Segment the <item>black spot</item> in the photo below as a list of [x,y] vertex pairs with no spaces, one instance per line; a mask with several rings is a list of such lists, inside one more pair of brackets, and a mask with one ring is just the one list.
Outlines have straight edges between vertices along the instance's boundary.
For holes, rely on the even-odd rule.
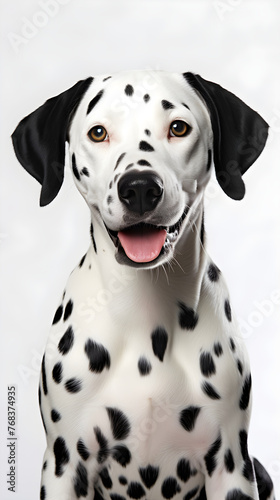
[[102,495],[101,494],[98,490],[98,489],[94,487],[94,500],[104,500]]
[[124,413],[116,408],[106,407],[106,408],[110,422],[113,435],[116,440],[118,440],[125,439],[128,435],[130,431],[130,425],[128,420]]
[[109,189],[113,188],[112,187],[113,182],[111,180],[109,184]]
[[76,476],[74,479],[74,488],[77,498],[84,497],[86,497],[88,492],[88,476],[87,471],[84,465],[80,462],[79,462],[76,468]]
[[239,360],[237,360],[237,366],[238,370],[241,375],[243,374],[243,365],[241,361]]
[[123,159],[126,154],[125,152],[121,154],[117,160],[116,164],[114,168],[115,171],[116,169],[120,163],[122,159]]
[[94,234],[93,224],[91,222],[90,231],[91,238],[96,255],[97,253],[97,249],[95,241]]
[[97,457],[97,461],[98,463],[102,463],[107,459],[109,454],[108,443],[107,439],[105,437],[101,431],[99,427],[94,427],[94,431],[96,438],[97,441],[99,445],[99,449]]
[[63,312],[63,307],[61,304],[56,311],[54,316],[52,324],[55,324],[59,322],[62,316]]
[[67,464],[69,462],[70,456],[69,451],[66,445],[65,441],[62,437],[58,437],[55,442],[53,448],[54,453],[55,457],[55,475],[59,477],[63,475],[64,469],[63,471],[63,466]]
[[233,456],[230,449],[227,449],[224,456],[224,462],[226,470],[231,473],[234,471],[235,466]]
[[46,498],[46,490],[45,486],[42,486],[40,492],[40,500],[45,500]]
[[59,344],[58,345],[58,349],[62,355],[64,355],[68,353],[71,349],[73,345],[74,341],[74,333],[72,327],[73,326],[69,326],[64,334],[60,340]]
[[141,358],[140,356],[138,363],[138,367],[140,374],[144,376],[144,375],[148,375],[151,371],[152,367],[151,363],[143,356]]
[[175,494],[180,492],[181,490],[179,485],[176,479],[172,477],[169,477],[165,479],[162,485],[161,491],[164,498],[168,499],[172,498]]
[[212,263],[211,263],[208,268],[208,269],[207,273],[210,280],[210,281],[215,282],[217,282],[219,279],[220,271],[216,265]]
[[201,224],[200,236],[201,244],[204,245],[205,239],[205,231],[204,216],[204,212],[203,214]]
[[239,434],[240,449],[241,451],[242,457],[244,461],[243,471],[242,472],[244,477],[249,481],[254,481],[254,475],[253,466],[250,458],[248,453],[247,442],[247,437],[248,439],[247,433],[245,430],[241,430]]
[[139,145],[139,149],[142,151],[150,152],[154,151],[154,149],[150,144],[145,141],[140,141]]
[[69,318],[72,313],[73,309],[73,303],[71,299],[67,302],[65,309],[63,320],[65,321]]
[[234,340],[231,338],[230,339],[230,347],[233,353],[234,352],[235,352],[236,347],[235,344]]
[[131,454],[127,447],[123,445],[118,445],[114,447],[111,452],[113,459],[119,463],[122,467],[125,467],[130,463],[131,459]]
[[126,171],[133,167],[134,165],[134,163],[130,163],[130,165],[129,163],[125,169],[125,171]]
[[177,474],[180,479],[184,482],[187,482],[191,476],[195,476],[197,474],[197,470],[195,469],[191,469],[190,462],[187,460],[183,458],[178,462],[177,467]]
[[188,109],[189,110],[190,110],[189,106],[187,104],[183,103],[181,104]]
[[125,88],[124,91],[127,96],[132,96],[134,92],[134,89],[132,85],[128,84]]
[[246,431],[245,430],[241,430],[239,433],[239,438],[240,448],[241,454],[243,459],[246,460],[248,456],[247,444],[247,440],[248,436]]
[[189,330],[194,330],[197,324],[198,320],[198,316],[193,309],[188,307],[187,305],[182,302],[178,302],[179,310],[179,323],[181,327],[181,328]]
[[211,446],[207,453],[204,457],[205,464],[209,475],[211,477],[217,465],[216,457],[215,457],[218,452],[220,448],[222,443],[221,436],[219,436],[216,440]]
[[59,412],[54,409],[51,412],[51,418],[54,423],[59,422],[57,421],[61,420],[61,416]]
[[90,102],[87,109],[87,114],[89,114],[99,101],[101,98],[104,92],[104,90],[102,90],[97,93],[97,94]]
[[216,369],[214,361],[212,355],[208,352],[202,352],[200,356],[200,369],[202,373],[204,376],[209,377],[212,375],[216,373]]
[[113,484],[107,468],[108,467],[104,467],[100,472],[99,474],[103,484],[106,489],[108,489],[112,488]]
[[211,149],[208,150],[208,154],[207,165],[206,170],[209,171],[211,166],[212,160],[212,153]]
[[140,483],[134,481],[130,483],[127,489],[127,493],[130,498],[138,499],[142,498],[145,494],[145,491]]
[[82,459],[86,461],[89,458],[90,454],[85,444],[82,439],[79,439],[77,443],[77,450]]
[[[114,493],[112,494],[110,494],[110,496],[111,500],[126,500],[126,498],[121,495]],[[93,499],[96,500],[96,498]]]
[[103,82],[107,81],[107,80],[112,78],[112,76],[107,76],[109,77],[105,77],[103,80]]
[[47,461],[45,461],[43,465],[43,470],[46,470],[47,468]]
[[74,378],[68,379],[65,383],[65,387],[67,391],[71,393],[75,393],[79,392],[82,388],[82,383],[79,379],[72,377]]
[[224,306],[225,314],[229,322],[233,321],[232,320],[231,307],[229,301],[230,300],[225,300]]
[[151,335],[153,352],[154,352],[155,356],[157,356],[160,361],[163,361],[164,356],[167,345],[168,339],[168,335],[166,331],[163,327],[159,327],[153,331]]
[[204,382],[202,385],[202,389],[205,394],[212,399],[221,399],[221,397],[214,387],[209,383],[208,382]]
[[99,344],[90,339],[88,339],[85,345],[85,352],[89,360],[89,370],[96,373],[101,373],[105,367],[108,369],[110,368],[110,356],[108,350],[101,344]]
[[253,500],[252,497],[250,497],[245,494],[239,489],[233,489],[228,492],[226,496],[226,500]]
[[108,205],[112,203],[113,199],[113,198],[110,194],[107,198],[107,203]]
[[256,478],[258,489],[260,500],[267,500],[270,496],[273,489],[273,484],[271,479],[269,475],[265,469],[259,461],[255,458],[253,460],[254,463],[254,467]]
[[88,177],[90,176],[88,169],[85,167],[83,167],[81,171],[82,174]]
[[47,380],[46,376],[45,363],[45,353],[42,359],[41,371],[42,375],[42,379],[43,391],[46,396],[48,393]]
[[150,98],[149,94],[145,94],[143,97],[144,102],[148,103],[147,102],[151,99]]
[[197,496],[195,500],[207,500],[206,496],[205,487],[203,486],[199,493],[199,494],[198,498]]
[[216,342],[214,345],[214,352],[218,358],[219,357],[223,354],[223,349],[221,344],[219,343],[221,342]]
[[184,496],[183,500],[190,500],[195,496],[199,489],[198,485],[197,487],[196,487],[191,490]]
[[76,159],[74,152],[72,155],[72,168],[74,175],[79,182],[80,180],[80,175],[78,169],[77,170]]
[[125,477],[121,475],[120,477],[119,475],[119,480],[120,484],[125,485],[127,484],[127,479]]
[[194,429],[196,421],[201,409],[200,407],[193,406],[189,406],[181,411],[180,414],[180,423],[185,430],[189,432],[190,432]]
[[146,466],[148,467],[143,468],[139,468],[139,473],[142,480],[145,486],[150,489],[155,483],[157,480],[159,473],[159,467],[154,467],[151,465]]
[[144,131],[147,136],[150,136],[151,135],[151,131],[149,129],[145,129],[145,131]]
[[80,269],[83,265],[86,257],[86,253],[82,258],[79,264]]
[[151,167],[151,165],[147,160],[141,159],[136,163],[141,166],[146,166]]
[[45,422],[42,411],[40,411],[41,415],[41,417],[43,425],[46,435],[48,434],[48,433]]
[[245,410],[247,409],[249,402],[250,398],[251,386],[252,382],[251,379],[251,375],[249,374],[245,379],[242,390],[241,399],[240,397],[239,405],[240,409]]
[[166,100],[162,100],[161,103],[164,110],[167,110],[174,109],[175,106],[170,102]]
[[114,180],[113,178],[115,184],[117,180],[120,176],[120,174],[116,174],[118,175],[115,175]]
[[53,379],[56,383],[60,383],[62,379],[62,373],[63,371],[62,364],[63,363],[60,362],[56,363],[53,369],[52,374]]

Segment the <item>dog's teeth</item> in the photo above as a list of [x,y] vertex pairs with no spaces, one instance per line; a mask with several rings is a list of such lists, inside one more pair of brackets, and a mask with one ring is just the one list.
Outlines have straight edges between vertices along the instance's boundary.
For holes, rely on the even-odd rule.
[[170,243],[172,243],[177,239],[178,235],[178,230],[173,231],[175,232],[169,233],[167,235],[167,241]]

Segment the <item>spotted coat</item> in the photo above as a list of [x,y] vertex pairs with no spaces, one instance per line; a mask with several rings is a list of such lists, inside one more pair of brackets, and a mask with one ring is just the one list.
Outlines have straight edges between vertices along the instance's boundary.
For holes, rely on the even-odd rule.
[[[273,498],[271,481],[261,464],[249,456],[247,444],[251,405],[251,375],[248,359],[231,305],[230,295],[221,272],[208,255],[204,223],[204,191],[214,167],[220,187],[233,199],[242,199],[245,191],[242,175],[257,158],[266,143],[267,125],[261,117],[228,91],[191,73],[179,74],[146,71],[91,78],[78,82],[74,87],[50,100],[20,123],[13,135],[15,151],[20,162],[42,185],[40,204],[45,206],[57,195],[63,180],[64,142],[69,141],[70,164],[77,187],[88,204],[91,214],[90,247],[70,276],[55,313],[42,364],[39,399],[47,440],[42,472],[41,500],[71,500],[79,498],[101,500],[158,499],[191,500],[252,500]],[[254,140],[254,152],[245,152],[249,140]],[[44,147],[45,155],[37,154]]]

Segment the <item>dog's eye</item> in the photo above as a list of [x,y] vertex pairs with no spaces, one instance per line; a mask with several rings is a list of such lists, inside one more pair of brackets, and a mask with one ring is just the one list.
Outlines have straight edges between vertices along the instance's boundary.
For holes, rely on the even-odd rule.
[[177,120],[173,122],[172,122],[170,126],[169,133],[171,137],[183,137],[187,135],[190,132],[191,128],[187,123],[181,120]]
[[108,134],[106,130],[103,126],[99,125],[96,125],[90,129],[88,133],[88,137],[94,142],[103,142],[108,136]]

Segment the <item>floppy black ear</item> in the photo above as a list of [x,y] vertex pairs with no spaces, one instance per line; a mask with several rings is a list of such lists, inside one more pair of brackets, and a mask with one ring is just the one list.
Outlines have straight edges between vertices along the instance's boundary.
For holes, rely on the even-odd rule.
[[40,107],[21,121],[16,128],[12,135],[13,146],[17,157],[22,166],[42,185],[40,200],[40,205],[44,206],[50,203],[57,195],[62,185],[64,174],[65,145],[70,117],[76,108],[94,78],[90,77],[76,83],[74,86],[62,93],[48,100]]
[[217,179],[224,192],[230,197],[234,199],[239,200],[243,198],[245,193],[245,185],[241,177],[256,160],[264,148],[267,139],[268,131],[268,125],[259,114],[246,105],[243,101],[230,92],[226,90],[219,85],[206,80],[199,76],[189,72],[182,74],[188,83],[199,93],[204,100],[209,110],[213,133],[214,161]]

